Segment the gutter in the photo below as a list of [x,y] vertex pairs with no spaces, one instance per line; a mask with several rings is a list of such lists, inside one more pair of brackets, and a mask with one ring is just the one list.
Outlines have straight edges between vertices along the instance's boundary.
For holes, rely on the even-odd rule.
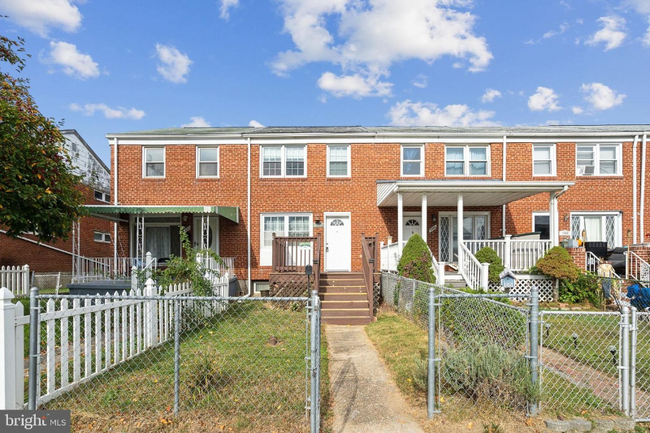
[[249,136],[247,140],[247,156],[248,160],[247,177],[247,286],[248,292],[244,297],[250,297],[252,292],[251,269],[251,140]]
[[[506,183],[507,161],[507,136],[503,134],[502,157],[502,180]],[[502,236],[506,236],[506,204],[502,204]]]
[[646,166],[647,144],[647,133],[644,132],[642,140],[642,150],[641,173],[641,186],[640,209],[640,234],[639,239],[641,243],[645,243],[646,240],[644,223],[645,215],[645,192]]
[[635,135],[633,143],[633,244],[638,244],[638,234],[637,230],[638,226],[638,191],[637,178],[638,174],[637,161],[637,153],[638,141],[639,135]]
[[[119,174],[118,165],[118,139],[116,136],[114,139],[114,196],[113,194],[114,201],[114,205],[118,206],[118,172]],[[115,271],[117,274],[117,263],[118,253],[117,249],[118,241],[118,223],[114,221],[113,227],[114,231],[113,236],[113,251]]]

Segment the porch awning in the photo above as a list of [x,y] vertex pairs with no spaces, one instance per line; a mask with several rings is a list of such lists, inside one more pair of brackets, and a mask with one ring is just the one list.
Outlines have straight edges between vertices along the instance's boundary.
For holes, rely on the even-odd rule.
[[102,217],[109,219],[113,219],[120,214],[155,214],[178,213],[186,213],[205,214],[220,215],[239,224],[239,208],[235,206],[140,206],[118,205],[86,205],[85,207],[93,216]]
[[423,181],[402,180],[398,181],[377,181],[377,207],[388,207],[397,206],[397,194],[402,192],[403,200],[403,206],[421,206],[421,196],[426,193],[428,206],[457,206],[457,195],[462,193],[464,206],[498,206],[541,193],[557,192],[574,185],[576,182],[564,181],[537,181],[531,182],[488,180],[427,180]]

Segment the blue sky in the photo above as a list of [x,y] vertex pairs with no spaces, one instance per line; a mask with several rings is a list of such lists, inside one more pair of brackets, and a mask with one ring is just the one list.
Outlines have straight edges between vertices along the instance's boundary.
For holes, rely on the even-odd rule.
[[32,56],[22,76],[31,79],[32,93],[44,115],[65,121],[65,128],[75,128],[108,164],[109,148],[104,134],[188,125],[203,126],[445,125],[450,126],[634,123],[649,123],[650,0],[222,0],[181,2],[164,0],[110,1],[88,0],[0,0],[0,34],[26,38],[26,49]]

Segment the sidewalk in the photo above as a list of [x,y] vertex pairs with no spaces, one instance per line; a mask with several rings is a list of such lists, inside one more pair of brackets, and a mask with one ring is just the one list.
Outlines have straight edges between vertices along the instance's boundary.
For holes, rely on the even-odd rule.
[[349,432],[361,433],[388,432],[422,432],[423,430],[408,412],[409,407],[400,393],[379,357],[377,352],[365,333],[364,326],[344,326],[326,325],[325,330],[330,358],[330,370],[334,417],[333,426],[334,433]]

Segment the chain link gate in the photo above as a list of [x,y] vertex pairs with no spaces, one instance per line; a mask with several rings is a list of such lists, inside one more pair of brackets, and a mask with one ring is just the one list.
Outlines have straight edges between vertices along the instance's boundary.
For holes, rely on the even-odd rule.
[[71,409],[75,430],[122,429],[154,429],[161,424],[187,428],[203,427],[207,430],[230,427],[240,431],[257,431],[271,427],[283,431],[320,431],[320,301],[315,291],[310,297],[230,298],[220,297],[119,295],[103,296],[38,295],[37,289],[32,289],[30,304],[30,331],[29,364],[29,409]]

